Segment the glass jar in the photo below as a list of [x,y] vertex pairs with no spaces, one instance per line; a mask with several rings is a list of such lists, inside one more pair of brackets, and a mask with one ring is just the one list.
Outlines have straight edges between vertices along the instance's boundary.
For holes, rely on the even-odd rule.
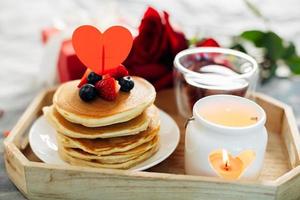
[[182,116],[187,117],[191,116],[192,107],[196,101],[206,96],[218,94],[230,94],[244,97],[251,98],[251,94],[255,89],[256,83],[258,79],[258,66],[256,61],[248,55],[239,51],[215,47],[198,47],[196,48],[186,49],[177,54],[174,60],[175,71],[174,86],[175,84],[177,106],[179,111]]

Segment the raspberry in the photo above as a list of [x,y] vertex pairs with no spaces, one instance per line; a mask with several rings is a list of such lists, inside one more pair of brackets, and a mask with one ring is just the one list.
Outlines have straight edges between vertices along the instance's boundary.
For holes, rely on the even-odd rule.
[[83,76],[82,77],[78,86],[76,87],[80,88],[84,85],[88,83],[88,79],[87,78],[91,71],[90,69],[87,69]]
[[115,100],[118,94],[119,89],[118,84],[117,84],[115,79],[111,77],[109,77],[107,78],[97,82],[95,86],[98,92],[99,96],[106,100],[111,101]]
[[83,76],[80,81],[80,82],[77,87],[80,88],[84,85],[88,83],[87,77],[85,76]]
[[126,66],[120,65],[118,67],[110,72],[111,77],[114,77],[116,79],[123,78],[121,77],[128,76],[128,74],[129,74],[127,69],[124,67]]

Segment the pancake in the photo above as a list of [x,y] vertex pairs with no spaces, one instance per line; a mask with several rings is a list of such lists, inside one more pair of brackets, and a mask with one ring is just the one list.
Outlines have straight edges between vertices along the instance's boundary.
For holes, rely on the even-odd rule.
[[85,152],[80,149],[71,148],[63,147],[60,143],[59,146],[59,151],[63,151],[70,156],[80,159],[85,160],[97,160],[97,162],[108,164],[122,163],[136,158],[140,156],[157,145],[158,141],[158,136],[156,136],[150,141],[130,150],[125,152],[114,153],[109,155],[103,156],[99,156],[95,155]]
[[142,113],[146,108],[153,104],[156,94],[154,87],[150,83],[144,79],[137,77],[132,77],[134,81],[135,85],[133,89],[129,92],[119,92],[118,97],[113,101],[106,101],[101,98],[97,98],[90,102],[85,102],[80,99],[79,94],[79,90],[76,86],[79,84],[79,80],[73,81],[68,82],[61,85],[57,90],[54,95],[53,99],[53,103],[58,112],[66,119],[72,123],[81,124],[87,127],[96,127],[105,126],[109,125],[128,121],[136,117]]
[[112,164],[108,164],[102,163],[96,160],[84,160],[76,158],[73,157],[69,155],[64,151],[59,151],[59,154],[62,159],[72,165],[84,166],[101,168],[118,169],[128,169],[133,166],[134,166],[147,159],[154,155],[158,149],[158,145],[157,145],[138,157],[123,163]]
[[58,132],[57,135],[57,139],[64,147],[73,148],[77,148],[89,153],[100,156],[104,155],[108,155],[119,152],[125,152],[129,150],[137,147],[142,144],[146,143],[152,140],[157,134],[159,130],[159,121],[157,117],[156,119],[152,119],[150,125],[147,130],[135,135],[111,138],[101,139],[92,139],[72,138],[64,135]]
[[67,136],[74,138],[84,138],[88,139],[105,138],[118,137],[122,136],[133,135],[143,131],[147,129],[152,118],[157,118],[158,110],[155,106],[151,106],[145,110],[142,114],[135,118],[127,122],[101,127],[95,127],[93,128],[84,126],[79,124],[75,124],[70,122],[62,117],[53,106],[49,107],[44,107],[43,110],[44,114],[49,122],[54,126],[57,131]]

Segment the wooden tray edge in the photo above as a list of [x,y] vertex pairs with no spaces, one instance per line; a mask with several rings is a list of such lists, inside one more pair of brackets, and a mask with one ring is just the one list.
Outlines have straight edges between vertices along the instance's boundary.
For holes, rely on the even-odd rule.
[[[199,182],[210,185],[226,183],[225,185],[229,186],[233,189],[242,187],[251,188],[260,187],[262,193],[273,196],[287,197],[286,196],[287,191],[294,191],[299,184],[299,178],[300,168],[299,163],[300,158],[299,147],[296,141],[299,140],[299,134],[293,115],[291,108],[285,104],[263,94],[259,94],[256,96],[264,101],[272,102],[276,106],[284,109],[284,111],[282,119],[284,123],[280,131],[283,135],[290,135],[291,137],[285,140],[286,144],[291,144],[292,147],[288,154],[294,154],[295,159],[292,163],[294,169],[280,177],[276,181],[264,182],[252,182],[244,181],[232,182],[215,178],[208,177],[181,175],[168,174],[149,172],[131,172],[120,170],[113,170],[93,169],[85,167],[80,167],[72,166],[69,171],[82,171],[92,173],[98,173],[106,176],[129,177],[132,181],[141,179],[149,181],[149,180],[158,181],[172,180],[182,182],[188,182],[196,187]],[[57,166],[51,166],[51,169],[44,164],[32,162],[26,159],[25,157],[18,148],[22,149],[22,136],[35,118],[49,93],[54,91],[54,89],[41,92],[36,99],[32,102],[8,137],[4,140],[5,146],[5,164],[10,178],[23,193],[27,195],[32,186],[28,187],[28,180],[25,178],[30,178],[33,172],[32,169],[42,169],[42,173],[46,170],[49,174],[54,173],[52,169],[56,169],[60,171],[64,171],[67,169]],[[21,179],[16,178],[13,174],[18,174]],[[14,165],[15,170],[11,170]],[[291,119],[285,119],[284,116]],[[286,182],[289,186],[284,185]],[[296,191],[296,195],[300,195]],[[276,187],[280,186],[278,190]]]

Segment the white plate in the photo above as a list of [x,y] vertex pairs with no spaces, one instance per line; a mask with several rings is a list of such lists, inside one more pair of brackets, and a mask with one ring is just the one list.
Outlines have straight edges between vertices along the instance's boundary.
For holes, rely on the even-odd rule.
[[[55,130],[47,121],[43,115],[35,121],[30,130],[29,135],[29,142],[32,149],[35,154],[45,163],[63,165],[69,165],[61,159],[58,154],[58,150],[57,143],[55,135],[56,134]],[[160,145],[159,149],[153,156],[139,164],[129,169],[133,171],[139,171],[147,169],[161,162],[171,155],[176,148],[179,142],[180,136],[180,132],[178,127],[174,120],[166,113],[160,110],[161,127],[159,133],[160,141],[159,139]]]

